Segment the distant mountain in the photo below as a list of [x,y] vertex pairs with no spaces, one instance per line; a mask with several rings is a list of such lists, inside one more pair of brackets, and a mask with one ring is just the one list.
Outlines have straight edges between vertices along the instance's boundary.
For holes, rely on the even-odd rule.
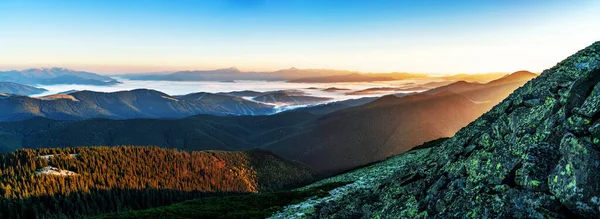
[[274,78],[265,75],[261,73],[246,72],[242,72],[233,67],[231,68],[212,70],[181,71],[168,74],[144,75],[129,75],[123,76],[129,79],[136,80],[151,80],[174,81],[222,81],[245,80],[273,80]]
[[120,83],[116,80],[109,77],[100,75],[93,73],[81,71],[76,71],[63,68],[40,68],[38,69],[28,69],[20,71],[13,70],[0,72],[0,81],[11,82],[28,85],[36,85],[41,84],[45,85],[62,84],[71,84],[94,85],[112,85]]
[[337,75],[328,76],[312,77],[307,77],[288,81],[294,83],[327,83],[350,82],[365,82],[386,81],[401,80],[412,79],[427,78],[428,76],[423,74],[401,73],[351,73],[353,74]]
[[426,91],[427,94],[433,94],[445,92],[459,93],[477,101],[492,101],[496,102],[500,101],[502,96],[494,96],[489,94],[491,92],[478,92],[481,90],[497,90],[491,93],[504,93],[511,92],[524,83],[538,76],[537,74],[525,71],[520,71],[506,75],[503,77],[484,84],[473,82],[459,81],[451,84]]
[[366,104],[375,100],[379,97],[362,97],[364,98],[352,99],[348,100],[338,101],[312,106],[299,108],[290,111],[294,112],[307,112],[313,114],[322,115],[330,113],[348,108]]
[[347,95],[369,95],[386,93],[395,92],[416,91],[420,91],[427,90],[430,88],[428,87],[420,86],[417,86],[413,87],[409,87],[405,88],[397,87],[381,87],[369,88],[351,92],[345,94]]
[[298,79],[304,77],[309,77],[326,76],[348,74],[353,73],[349,71],[321,69],[301,69],[293,68],[275,71],[273,72],[243,72],[233,67],[232,68],[212,70],[181,71],[168,74],[134,74],[122,75],[122,77],[134,80],[153,80],[176,81],[222,81],[245,80],[257,80],[280,81]]
[[427,76],[423,74],[399,73],[386,73],[364,74],[359,72],[343,70],[319,69],[300,69],[294,68],[286,69],[270,72],[243,72],[233,67],[224,69],[208,70],[182,71],[166,74],[133,74],[119,75],[122,77],[133,80],[153,80],[176,81],[223,81],[246,80],[288,81],[295,82],[310,82],[314,83],[337,82],[381,81],[398,80],[412,78],[426,78]]
[[0,82],[0,93],[9,94],[22,95],[26,95],[24,96],[39,94],[44,92],[47,91],[46,89],[33,87],[31,86],[23,85],[11,82]]
[[507,75],[506,73],[484,73],[480,74],[459,74],[447,76],[446,76],[439,77],[444,80],[464,81],[471,82],[486,83],[499,78],[503,77]]
[[218,94],[234,96],[241,97],[254,97],[264,94],[261,92],[247,90],[243,91],[239,91],[227,92],[216,93]]
[[323,89],[322,90],[322,91],[331,92],[339,92],[350,91],[351,89],[344,88],[330,87],[329,88]]
[[319,77],[331,76],[340,75],[345,75],[359,73],[359,72],[344,70],[321,69],[300,69],[292,67],[292,68],[277,71],[270,73],[276,76],[285,80],[292,80],[304,78]]
[[333,98],[318,97],[312,96],[300,95],[295,93],[277,92],[269,92],[264,94],[257,96],[251,99],[259,102],[280,105],[304,105],[321,103],[326,102],[331,100]]
[[240,97],[255,97],[267,95],[272,95],[270,94],[277,95],[298,96],[305,96],[309,95],[305,92],[300,90],[293,89],[289,89],[287,90],[266,91],[264,92],[253,91],[247,90],[243,91],[223,92],[218,93],[216,94],[222,95],[226,95]]
[[427,77],[423,75],[394,73],[390,74],[367,74],[351,73],[353,74],[339,75],[328,76],[314,77],[310,77],[291,80],[288,82],[295,83],[327,83],[350,82],[364,82],[387,81],[400,80],[412,78],[420,78]]
[[121,77],[133,80],[151,80],[174,81],[208,81],[231,82],[237,80],[255,80],[278,81],[286,81],[294,83],[321,83],[354,82],[388,81],[414,79],[436,79],[452,81],[465,80],[463,81],[485,83],[497,79],[506,75],[506,73],[466,74],[460,74],[447,76],[433,77],[426,74],[394,72],[388,73],[364,73],[355,71],[324,69],[304,69],[292,68],[269,72],[247,72],[241,71],[234,67],[222,69],[208,70],[182,71],[171,73],[158,73],[130,74],[118,75]]
[[[34,150],[22,150],[7,154],[0,154],[0,162],[3,172],[0,182],[1,199],[0,206],[3,218],[52,218],[58,215],[62,218],[77,218],[111,212],[117,209],[142,209],[170,204],[194,198],[246,194],[285,189],[311,182],[315,179],[314,171],[301,164],[287,160],[270,152],[262,150],[254,150],[239,152],[205,151],[189,152],[153,147],[124,146],[126,147],[84,147],[59,149],[49,148]],[[22,211],[10,206],[22,206],[32,211]],[[76,203],[77,207],[61,208],[55,206],[67,206]],[[71,175],[60,175],[67,172]]]
[[57,94],[70,94],[75,92],[79,92],[81,90],[69,90],[67,91],[60,92]]
[[252,115],[273,113],[273,107],[236,97],[204,93],[198,93],[175,97],[153,90],[140,89],[136,90],[108,93],[85,91],[36,98],[10,95],[0,98],[0,121],[9,121],[20,120],[39,116],[49,118],[66,120],[96,118],[126,119],[137,118],[180,118],[200,114],[223,115]]
[[491,84],[502,85],[517,82],[528,81],[538,76],[539,75],[528,71],[518,71],[516,72],[515,72],[497,79],[489,82],[488,84]]

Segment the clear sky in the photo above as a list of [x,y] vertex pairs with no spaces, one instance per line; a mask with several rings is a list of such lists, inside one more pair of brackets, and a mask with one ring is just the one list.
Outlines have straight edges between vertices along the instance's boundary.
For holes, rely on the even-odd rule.
[[524,69],[538,72],[550,67],[567,56],[600,39],[600,0],[459,0],[455,1],[441,0],[209,0],[198,1],[186,0],[155,1],[147,0],[101,0],[97,1],[77,0],[0,0],[0,69],[16,69],[57,66],[104,73],[143,72],[223,68],[234,66],[242,70],[266,71],[292,67],[342,69],[370,72],[470,73],[493,72],[509,72]]

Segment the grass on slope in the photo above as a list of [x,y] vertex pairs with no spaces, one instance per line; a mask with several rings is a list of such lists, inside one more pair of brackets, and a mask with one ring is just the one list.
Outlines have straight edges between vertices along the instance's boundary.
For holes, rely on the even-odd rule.
[[336,182],[301,191],[292,190],[288,191],[269,193],[253,194],[240,196],[218,197],[203,198],[184,202],[168,206],[138,211],[130,211],[110,214],[94,217],[98,219],[115,219],[138,218],[157,218],[161,219],[168,218],[208,218],[265,218],[282,209],[282,206],[301,202],[307,198],[314,196],[324,197],[329,195],[328,191],[347,184],[347,182]]

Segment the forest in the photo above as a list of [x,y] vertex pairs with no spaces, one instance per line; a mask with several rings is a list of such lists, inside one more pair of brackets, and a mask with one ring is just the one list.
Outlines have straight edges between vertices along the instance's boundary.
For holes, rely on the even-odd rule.
[[111,147],[96,146],[89,147],[26,149],[19,150],[12,153],[0,154],[0,218],[75,218],[131,210],[138,210],[167,205],[198,197],[235,195],[268,191],[275,191],[311,182],[315,179],[314,172],[301,164],[286,160],[267,151],[257,150],[238,152],[204,151],[190,152],[154,147],[127,146]]

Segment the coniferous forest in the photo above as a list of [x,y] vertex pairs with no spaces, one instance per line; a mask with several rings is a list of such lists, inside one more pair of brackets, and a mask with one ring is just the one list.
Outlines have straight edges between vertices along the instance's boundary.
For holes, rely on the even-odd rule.
[[267,151],[257,150],[242,152],[203,151],[199,152],[189,152],[153,147],[122,146],[118,147],[89,147],[50,149],[25,149],[10,153],[0,155],[0,218],[73,218],[161,206],[199,197],[233,195],[277,190],[287,188],[312,181],[315,175],[307,168],[297,163],[285,160]]

